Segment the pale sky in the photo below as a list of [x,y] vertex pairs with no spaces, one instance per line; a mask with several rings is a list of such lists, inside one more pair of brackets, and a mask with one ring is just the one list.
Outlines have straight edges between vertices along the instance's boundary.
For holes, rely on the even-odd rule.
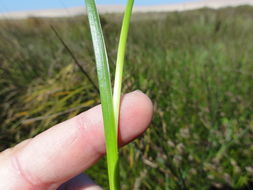
[[[0,12],[9,12],[18,11],[37,10],[50,9],[75,7],[78,6],[84,6],[84,0],[0,0]],[[165,4],[169,4],[183,2],[192,1],[194,0],[135,0],[135,5],[148,5]],[[96,0],[97,4],[126,4],[126,0]]]

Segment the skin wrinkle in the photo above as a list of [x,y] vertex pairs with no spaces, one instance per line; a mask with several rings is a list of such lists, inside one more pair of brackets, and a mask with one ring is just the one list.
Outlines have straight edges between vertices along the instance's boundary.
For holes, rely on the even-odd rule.
[[[30,172],[32,171],[25,171],[24,167],[22,167],[22,163],[19,158],[20,154],[18,153],[21,152],[25,151],[26,148],[28,148],[28,146],[22,146],[22,149],[19,149],[18,147],[18,151],[15,152],[15,154],[12,154],[17,158],[15,158],[18,162],[17,161],[20,171],[24,174],[26,174],[22,176],[25,176],[28,182],[35,181],[35,183],[28,183],[32,185],[33,185],[31,190],[35,190],[33,189],[40,190],[45,190],[45,187],[49,187],[48,190],[55,189],[56,189],[55,186],[61,186],[59,185],[55,185],[59,183],[54,180],[48,181],[43,181],[42,179],[38,179],[41,178],[37,176],[33,176],[35,175]],[[38,138],[43,134],[39,134],[39,135],[32,139],[28,141],[26,145],[30,144],[36,143],[37,139]],[[55,152],[53,155],[49,154],[48,156],[47,154],[47,162],[50,162],[50,160],[54,160]],[[72,141],[73,142],[76,138],[77,135],[73,135],[74,137]],[[59,123],[58,125],[60,125]],[[56,125],[55,127],[57,127]],[[23,159],[22,161],[24,161]]]
[[14,170],[18,175],[19,176],[24,180],[24,182],[30,186],[29,190],[32,190],[36,188],[36,189],[41,188],[44,186],[40,181],[34,181],[34,177],[29,176],[24,170],[23,171],[22,165],[19,160],[16,154],[12,154],[14,155],[11,158],[11,160],[12,166]]

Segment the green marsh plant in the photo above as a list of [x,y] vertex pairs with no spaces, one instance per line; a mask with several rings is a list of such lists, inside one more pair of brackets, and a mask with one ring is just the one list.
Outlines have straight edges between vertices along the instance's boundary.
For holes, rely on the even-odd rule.
[[100,93],[104,123],[105,133],[106,146],[107,158],[108,174],[110,190],[120,190],[119,179],[119,171],[118,164],[119,166],[118,149],[118,122],[120,105],[120,101],[122,81],[123,69],[125,54],[127,38],[134,0],[128,0],[128,1],[123,21],[119,43],[116,67],[116,71],[114,85],[114,92],[112,92],[112,88],[111,83],[109,66],[107,52],[100,21],[99,15],[97,10],[95,0],[85,0],[92,38],[96,61]]

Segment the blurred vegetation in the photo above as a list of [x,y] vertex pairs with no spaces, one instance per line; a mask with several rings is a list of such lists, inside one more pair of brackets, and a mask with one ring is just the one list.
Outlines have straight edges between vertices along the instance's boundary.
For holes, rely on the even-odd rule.
[[[124,92],[140,89],[147,93],[154,102],[155,114],[150,128],[143,137],[121,150],[121,176],[122,190],[152,190],[187,189],[232,188],[236,189],[244,187],[250,189],[249,184],[253,178],[253,62],[252,58],[253,48],[253,7],[244,6],[242,7],[217,10],[204,9],[186,12],[135,14],[133,20],[129,37],[125,73]],[[87,19],[82,16],[71,18],[57,18],[53,19],[31,18],[24,20],[0,20],[0,118],[1,122],[0,131],[0,151],[23,140],[32,137],[57,123],[65,120],[99,103],[99,97],[95,89],[86,77],[75,64],[73,60],[51,29],[50,25],[54,26],[80,62],[85,71],[89,73],[93,81],[97,84],[94,58]],[[121,20],[121,15],[108,14],[102,16],[102,23],[113,73]],[[107,173],[104,158],[97,165],[87,171],[101,186],[107,188]]]

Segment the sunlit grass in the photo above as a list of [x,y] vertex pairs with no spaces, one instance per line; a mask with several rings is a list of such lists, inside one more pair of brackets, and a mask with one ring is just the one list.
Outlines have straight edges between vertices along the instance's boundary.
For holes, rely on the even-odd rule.
[[[141,89],[151,97],[155,106],[154,118],[149,130],[138,140],[120,151],[120,168],[121,190],[137,189],[148,190],[164,190],[165,188],[178,190],[185,189],[195,189],[206,190],[213,186],[230,186],[238,189],[252,181],[252,164],[253,150],[252,146],[253,106],[252,74],[253,70],[252,58],[253,46],[253,26],[252,21],[253,13],[252,6],[219,10],[199,10],[181,13],[147,14],[136,14],[132,19],[128,44],[122,91],[124,93],[136,89]],[[100,98],[93,86],[82,73],[48,25],[54,25],[59,33],[69,46],[83,67],[90,75],[92,79],[96,83],[95,63],[87,17],[81,17],[58,19],[38,19],[32,18],[28,20],[1,22],[0,33],[0,103],[1,109],[0,146],[2,150],[22,140],[33,136],[51,126],[86,110],[100,102]],[[105,40],[110,61],[111,74],[114,74],[115,66],[114,62],[117,58],[117,46],[121,25],[121,14],[107,14],[102,16],[102,26],[105,36]],[[105,158],[90,169],[86,171],[98,184],[108,190],[108,185]]]

